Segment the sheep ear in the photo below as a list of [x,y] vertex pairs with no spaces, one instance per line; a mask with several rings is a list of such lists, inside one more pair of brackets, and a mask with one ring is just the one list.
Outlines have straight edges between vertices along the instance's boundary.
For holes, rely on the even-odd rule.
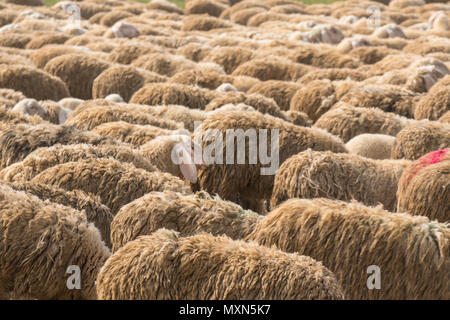
[[192,183],[196,183],[197,181],[197,170],[191,155],[191,152],[187,150],[184,146],[179,146],[177,152],[179,158],[179,162],[180,170],[183,175],[186,179]]

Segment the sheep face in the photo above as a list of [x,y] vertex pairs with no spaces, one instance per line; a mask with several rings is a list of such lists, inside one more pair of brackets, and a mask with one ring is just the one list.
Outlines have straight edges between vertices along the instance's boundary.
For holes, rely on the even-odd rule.
[[133,24],[122,21],[118,21],[112,28],[112,30],[115,36],[119,38],[133,38],[139,36],[140,34],[139,32]]
[[46,110],[34,99],[25,99],[16,104],[12,110],[15,111],[19,112],[25,115],[34,116],[32,115],[37,115],[44,119],[48,117],[48,114]]

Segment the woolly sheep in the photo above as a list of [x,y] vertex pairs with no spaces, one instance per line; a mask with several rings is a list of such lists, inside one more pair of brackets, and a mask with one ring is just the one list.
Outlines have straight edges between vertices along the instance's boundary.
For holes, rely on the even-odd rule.
[[113,139],[105,137],[86,131],[82,131],[70,126],[53,125],[48,123],[34,125],[20,124],[4,127],[0,127],[0,168],[2,169],[14,163],[22,160],[30,153],[40,147],[46,147],[51,146],[57,143],[64,144],[86,143],[94,145],[107,144],[118,144]]
[[124,21],[120,21],[116,23],[111,27],[111,30],[115,36],[115,37],[120,38],[133,38],[139,36],[140,34],[138,30],[133,24]]
[[69,162],[57,165],[45,170],[36,176],[30,181],[33,183],[41,183],[50,185],[70,191],[77,189],[99,196],[103,204],[109,207],[113,215],[116,214],[122,206],[151,191],[158,191],[171,190],[183,193],[190,193],[190,189],[179,179],[169,174],[156,171],[152,172],[137,168],[131,164],[127,163],[122,163],[113,159],[101,159],[80,160],[76,162]]
[[74,98],[65,98],[60,100],[59,99],[58,103],[61,107],[66,108],[73,111],[74,110],[82,103],[85,101],[80,99]]
[[272,80],[293,81],[297,80],[308,72],[310,68],[308,66],[288,61],[283,61],[282,59],[266,58],[259,58],[257,59],[253,59],[247,62],[243,63],[234,70],[232,74],[234,76],[238,76],[242,75],[254,77],[262,81]]
[[260,94],[266,97],[274,99],[277,104],[281,110],[285,111],[289,110],[291,100],[295,94],[301,87],[300,85],[292,82],[283,81],[269,80],[270,81],[265,81],[252,87],[247,93],[250,94],[255,93]]
[[118,94],[122,97],[124,101],[129,101],[132,95],[144,85],[145,79],[143,75],[135,68],[128,66],[114,66],[103,71],[93,82],[92,91],[92,95],[94,99],[103,98],[114,93]]
[[[319,198],[317,199],[293,199],[286,201],[258,223],[256,228],[247,239],[266,246],[276,246],[281,250],[309,256],[324,263],[331,271],[335,273],[347,299],[450,299],[450,268],[449,245],[450,230],[447,225],[431,221],[427,217],[413,216],[402,213],[392,213],[384,210],[379,207],[371,208],[356,202],[348,203],[336,200]],[[381,289],[371,290],[367,288],[369,267],[376,265],[381,272]]]
[[325,130],[339,137],[345,142],[347,142],[355,136],[365,133],[377,133],[395,136],[408,124],[408,119],[392,113],[384,112],[377,108],[361,108],[349,106],[342,106],[338,108],[330,110],[322,115],[315,123],[314,126]]
[[171,174],[180,178],[184,177],[192,183],[197,183],[197,169],[193,157],[193,147],[189,136],[176,134],[165,136],[158,136],[140,147],[140,150],[146,159],[147,159],[160,170]]
[[37,184],[26,182],[8,184],[12,189],[25,192],[33,195],[44,201],[46,200],[66,206],[70,207],[85,213],[88,221],[91,222],[99,229],[102,239],[108,247],[111,247],[110,238],[110,226],[113,219],[113,216],[107,207],[101,203],[99,199],[91,194],[87,194],[80,190],[69,191],[42,184]]
[[148,125],[138,125],[129,123],[122,121],[118,121],[116,122],[112,122],[104,123],[98,126],[91,130],[93,132],[102,136],[110,137],[117,140],[130,144],[136,147],[138,147],[155,138],[162,135],[169,135],[181,133],[179,131],[163,129],[154,126]]
[[183,128],[183,124],[157,117],[146,112],[148,107],[135,105],[117,104],[110,101],[110,104],[104,105],[96,105],[89,107],[80,106],[73,112],[71,114],[65,124],[83,130],[91,130],[97,126],[107,122],[124,121],[134,124],[145,125],[151,125],[166,129],[174,130]]
[[209,0],[191,0],[186,3],[185,8],[185,13],[189,15],[196,14],[207,14],[211,16],[219,17],[221,14],[228,6],[223,4],[219,1]]
[[81,160],[104,158],[113,158],[119,161],[132,164],[136,167],[150,172],[157,171],[156,167],[149,162],[139,151],[127,146],[112,145],[96,146],[85,144],[77,144],[65,145],[57,144],[50,147],[42,147],[32,152],[21,161],[13,164],[0,171],[0,180],[11,182],[22,182],[30,180],[39,173],[53,166],[68,162],[73,162]]
[[320,50],[317,46],[319,45],[311,46],[313,45],[303,45],[305,46],[296,47],[289,55],[290,59],[295,62],[302,64],[305,64],[320,68],[356,68],[360,66],[361,62],[353,57],[349,55],[344,55],[334,49],[326,47],[320,47]]
[[183,123],[185,129],[189,130],[190,132],[194,131],[194,127],[195,121],[203,121],[207,116],[207,112],[203,111],[204,110],[192,109],[184,106],[176,105],[162,105],[160,106],[153,106],[147,109],[146,112],[155,116],[166,119],[175,121],[179,123]]
[[373,159],[389,159],[391,154],[391,150],[393,146],[395,141],[395,137],[389,135],[379,134],[362,134],[353,138],[346,143],[346,147],[349,153]]
[[233,27],[230,22],[214,17],[204,14],[192,14],[194,15],[189,15],[182,19],[183,24],[181,30],[186,32],[199,31],[208,31],[214,29],[225,29]]
[[[93,224],[88,222],[84,213],[68,207],[48,202],[44,202],[36,197],[21,192],[15,191],[4,185],[0,185],[1,200],[0,205],[0,237],[2,245],[0,252],[0,267],[1,271],[0,292],[4,295],[18,299],[96,299],[95,279],[99,270],[111,253],[101,240],[99,231]],[[68,267],[73,265],[79,266],[81,274],[81,290],[70,290],[67,285],[68,277],[67,273]]]
[[310,119],[314,122],[323,114],[329,110],[337,101],[334,86],[332,82],[328,80],[314,80],[298,89],[293,96],[290,102],[290,110],[303,112],[307,114]]
[[[182,238],[177,232],[161,229],[151,235],[142,237],[127,244],[112,255],[103,267],[97,279],[97,290],[99,299],[270,299],[343,299],[342,291],[334,275],[320,263],[308,257],[295,254],[287,254],[274,248],[269,248],[242,241],[233,240],[224,236],[217,237],[207,234],[201,234]],[[162,280],[160,276],[163,269],[165,276]],[[262,272],[265,276],[261,277]]]
[[431,219],[435,219],[441,222],[448,222],[450,219],[450,208],[448,202],[448,198],[450,166],[450,148],[440,150],[431,152],[421,157],[406,168],[401,177],[398,184],[397,196],[398,200],[397,211],[406,211],[413,215],[420,215],[429,217]]
[[416,93],[390,85],[374,85],[368,84],[364,85],[354,86],[349,92],[340,99],[340,103],[346,105],[351,105],[356,107],[371,108],[378,108],[386,112],[392,112],[402,116],[412,118],[414,114],[414,109],[416,102],[421,98]]
[[171,83],[152,83],[146,85],[134,93],[134,94],[130,100],[131,103],[152,105],[182,105],[191,108],[204,110],[206,105],[215,97],[215,93],[205,89],[195,88],[190,86]]
[[[317,150],[330,150],[334,152],[346,152],[345,147],[340,139],[324,131],[303,127],[296,126],[290,123],[277,118],[252,111],[227,111],[211,113],[194,132],[194,143],[202,143],[203,148],[207,147],[211,133],[210,128],[213,134],[220,132],[225,140],[227,130],[236,130],[240,129],[244,131],[251,130],[266,129],[271,131],[270,136],[274,134],[274,129],[279,129],[278,143],[267,136],[266,150],[270,147],[276,145],[278,152],[278,163],[281,164],[289,157],[308,148],[313,148]],[[246,159],[244,164],[236,164],[233,154],[233,164],[225,164],[225,159],[220,159],[224,164],[216,163],[208,164],[209,160],[205,162],[205,166],[201,167],[198,172],[198,187],[210,193],[216,193],[225,200],[238,201],[239,196],[244,201],[258,199],[262,200],[267,199],[271,197],[274,175],[261,175],[262,163],[251,164]],[[245,143],[245,153],[240,155],[248,159],[252,156],[249,144]],[[225,143],[214,153],[225,156],[227,143]],[[242,201],[241,203],[244,208],[248,208]]]
[[339,28],[333,25],[318,25],[311,30],[304,38],[304,42],[305,41],[312,43],[325,43],[336,44],[340,42],[344,37],[344,36]]
[[41,106],[46,112],[46,116],[44,116],[44,119],[54,124],[64,124],[67,119],[72,112],[70,109],[63,107],[54,101],[48,100],[45,101],[41,101],[39,102]]
[[253,56],[252,50],[246,48],[236,47],[217,47],[212,50],[202,61],[209,62],[214,62],[222,66],[224,70],[227,74],[231,74],[237,67],[246,62],[251,60]]
[[69,91],[67,86],[61,79],[39,69],[21,65],[0,65],[0,87],[13,89],[13,90],[22,92],[26,97],[38,100],[44,100],[48,99],[56,101],[69,96]]
[[[436,85],[431,88],[429,92],[420,99],[415,108],[414,114],[414,118],[418,120],[425,119],[433,120],[437,120],[446,112],[450,109],[450,91],[448,86],[439,85],[441,82],[440,80]],[[442,78],[442,82],[450,79],[450,76],[446,76],[445,78]]]
[[198,87],[219,91],[217,89],[225,83],[232,82],[233,78],[230,76],[213,72],[207,72],[193,69],[195,70],[190,70],[182,71],[177,73],[168,80],[168,82],[173,83],[177,83],[187,85],[192,85]]
[[13,111],[10,109],[4,106],[0,106],[0,124],[5,124],[12,125],[22,123],[24,123],[32,125],[36,125],[44,122],[44,120],[40,117],[36,115],[32,116],[25,115],[21,113]]
[[254,228],[256,223],[263,217],[249,210],[244,210],[238,205],[232,202],[223,200],[216,196],[212,196],[205,192],[200,192],[190,195],[184,195],[170,191],[163,192],[151,192],[122,207],[115,217],[111,225],[112,231],[113,253],[128,242],[133,240],[142,235],[149,235],[161,228],[167,228],[179,232],[183,236],[190,236],[202,232],[208,232],[215,236],[224,235],[236,240],[245,238]]
[[430,121],[423,121],[421,122],[417,122],[406,127],[397,134],[395,142],[391,152],[391,158],[396,159],[403,159],[416,160],[425,154],[432,151],[445,148],[450,146],[450,124]]
[[260,94],[246,94],[238,92],[229,92],[227,93],[218,95],[215,99],[211,100],[205,107],[205,111],[212,111],[217,109],[225,105],[230,104],[235,104],[242,103],[252,107],[256,110],[264,114],[267,114],[284,119],[286,119],[284,115],[277,104],[273,99],[266,97]]
[[377,205],[381,202],[388,211],[395,211],[397,183],[403,171],[410,162],[399,160],[375,160],[350,154],[338,154],[327,151],[316,151],[308,150],[292,156],[281,165],[275,177],[271,203],[272,208],[284,201],[291,198],[316,198],[320,197],[348,201],[355,199],[367,205]]
[[[44,70],[62,79],[66,83],[71,95],[76,98],[83,99],[92,99],[92,88],[95,78],[110,66],[109,63],[100,60],[90,56],[75,54],[66,54],[54,58],[46,64]],[[56,101],[60,99],[52,99]]]

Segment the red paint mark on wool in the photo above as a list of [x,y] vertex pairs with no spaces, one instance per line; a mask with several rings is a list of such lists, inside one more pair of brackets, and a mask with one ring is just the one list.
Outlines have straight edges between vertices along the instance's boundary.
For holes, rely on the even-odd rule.
[[441,162],[446,155],[450,150],[450,148],[446,148],[444,149],[443,149],[431,152],[419,158],[414,166],[415,167],[414,174],[409,178],[408,182],[412,179],[424,168],[430,165],[435,164]]
[[429,155],[431,159],[431,160],[430,164],[434,164],[440,162],[445,155],[450,149],[448,148],[446,148],[444,149],[432,152]]

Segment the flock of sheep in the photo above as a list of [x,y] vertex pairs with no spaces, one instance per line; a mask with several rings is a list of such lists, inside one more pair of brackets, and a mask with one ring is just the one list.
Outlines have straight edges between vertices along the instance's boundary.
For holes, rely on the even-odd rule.
[[[307,5],[289,0],[188,0],[183,10],[164,0],[154,0],[146,4],[120,0],[62,1],[48,8],[39,0],[7,0],[0,4],[0,299],[450,299],[450,4],[425,0],[342,1],[327,5]],[[184,162],[194,154],[185,142],[200,139],[200,148],[207,149],[206,129],[224,134],[231,129],[278,130],[279,168],[274,175],[261,175],[262,164],[248,161],[252,154],[247,143],[244,164]],[[381,279],[375,288],[370,286],[370,267],[377,266]],[[214,152],[225,153],[226,144]]]

